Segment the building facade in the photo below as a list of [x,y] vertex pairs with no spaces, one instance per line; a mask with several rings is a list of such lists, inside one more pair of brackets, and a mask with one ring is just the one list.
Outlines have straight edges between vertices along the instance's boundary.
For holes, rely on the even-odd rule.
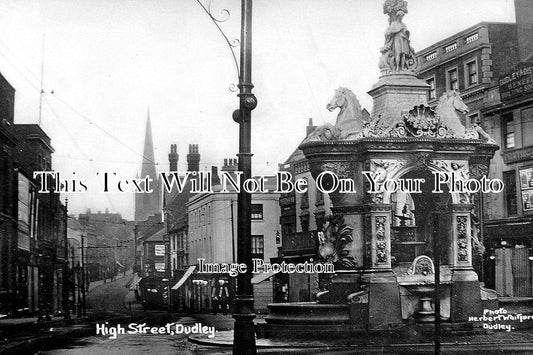
[[51,171],[53,150],[49,136],[37,124],[15,124],[14,119],[14,88],[0,74],[0,142],[2,146],[0,156],[0,313],[14,315],[36,313],[42,316],[47,316],[64,311],[64,278],[67,273],[67,264],[66,209],[59,200],[59,194],[55,193],[53,179],[42,189],[40,176],[34,177],[34,171]]
[[[285,171],[291,174],[294,181],[298,179],[306,179],[308,188],[306,193],[299,193],[291,192],[280,197],[280,218],[282,246],[279,254],[278,262],[284,261],[290,263],[312,262],[317,260],[318,243],[317,232],[322,230],[325,217],[331,213],[329,196],[319,191],[311,174],[308,162],[301,150],[298,147],[280,167],[280,171]],[[295,302],[314,301],[318,288],[318,276],[314,274],[295,274],[276,274],[274,292],[276,302]],[[310,119],[306,131],[306,137],[310,135],[316,128]]]
[[[237,193],[206,193],[191,196],[187,204],[188,210],[188,250],[189,266],[196,266],[196,271],[184,286],[185,305],[197,311],[213,311],[212,299],[221,285],[228,288],[228,297],[227,304],[231,304],[235,291],[235,276],[227,273],[205,272],[198,272],[200,260],[209,263],[227,264],[237,262]],[[251,216],[252,230],[252,258],[260,259],[268,262],[277,257],[280,239],[276,237],[280,233],[279,226],[279,193],[264,193],[262,194],[252,194]],[[254,286],[255,308],[257,312],[266,311],[266,305],[273,301],[272,273],[266,277],[252,279]],[[221,171],[229,173],[237,169],[236,159],[225,159],[225,164]],[[265,179],[265,187],[270,191],[275,190],[274,176]],[[220,187],[214,185],[214,191]]]
[[460,92],[462,99],[469,107],[470,111],[465,118],[465,126],[469,128],[471,123],[480,120],[480,111],[492,97],[488,97],[489,88],[495,85],[498,78],[511,69],[518,61],[518,50],[516,30],[516,25],[512,23],[503,23],[483,22],[466,29],[435,44],[418,52],[417,57],[418,62],[417,75],[429,84],[428,101],[429,106],[436,106],[440,97],[446,92],[452,90]]
[[482,199],[483,211],[479,211],[473,220],[476,228],[480,230],[481,241],[485,245],[478,252],[476,270],[487,287],[495,289],[500,296],[533,297],[533,276],[531,266],[533,255],[531,230],[533,219],[532,207],[533,182],[530,183],[533,170],[533,86],[533,65],[531,61],[533,46],[531,39],[533,35],[533,4],[526,0],[515,0],[517,23],[496,23],[484,22],[469,28],[439,42],[417,53],[419,75],[432,87],[427,100],[435,106],[440,96],[448,90],[457,90],[470,109],[464,118],[466,127],[477,121],[500,147],[484,173],[491,179],[498,178],[504,182],[505,188],[502,193],[481,194],[476,197]]

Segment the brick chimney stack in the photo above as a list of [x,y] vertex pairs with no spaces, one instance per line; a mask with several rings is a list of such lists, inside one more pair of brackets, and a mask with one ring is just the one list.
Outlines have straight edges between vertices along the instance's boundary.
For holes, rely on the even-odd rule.
[[171,144],[170,149],[170,153],[168,154],[169,164],[169,171],[174,172],[178,170],[177,168],[179,157],[178,153],[177,152],[177,145],[175,144]]
[[211,167],[212,179],[212,184],[213,186],[222,184],[220,178],[218,174],[218,167],[214,166]]
[[199,171],[199,167],[200,159],[199,149],[197,144],[190,144],[189,147],[189,154],[187,155],[188,171]]
[[517,28],[518,42],[520,61],[532,60],[533,51],[533,38],[532,34],[533,28],[533,5],[531,0],[515,0],[515,12]]
[[307,127],[306,128],[306,137],[308,137],[312,132],[313,134],[314,130],[318,127],[313,125],[313,119],[311,118],[309,118],[309,122]]
[[224,159],[224,164],[222,168],[222,171],[230,172],[234,172],[237,171],[238,167],[238,159],[230,158],[228,159]]

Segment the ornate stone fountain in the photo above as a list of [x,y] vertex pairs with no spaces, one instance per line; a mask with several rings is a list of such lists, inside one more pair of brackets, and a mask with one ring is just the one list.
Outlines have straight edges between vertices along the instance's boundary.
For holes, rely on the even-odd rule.
[[[407,11],[407,1],[387,0],[384,4],[384,13],[390,17],[379,66],[382,75],[369,92],[373,99],[371,121],[365,123],[357,110],[342,108],[336,124],[319,127],[300,147],[308,160],[314,179],[327,170],[340,178],[353,180],[356,193],[330,192],[333,216],[326,226],[321,246],[321,255],[327,258],[333,255],[336,268],[334,275],[322,280],[324,291],[319,293],[317,304],[299,304],[299,318],[307,311],[306,324],[328,324],[345,325],[345,330],[384,330],[412,319],[422,322],[432,321],[435,317],[432,301],[434,286],[432,238],[438,238],[443,251],[440,258],[441,300],[441,318],[450,322],[466,322],[469,316],[479,316],[482,312],[480,284],[472,265],[472,239],[477,237],[470,218],[479,200],[471,193],[454,191],[454,186],[446,185],[441,193],[432,193],[434,173],[449,173],[461,179],[479,179],[488,172],[489,162],[498,146],[479,126],[465,127],[460,116],[469,110],[456,92],[445,93],[434,110],[427,105],[428,85],[414,74],[416,63],[414,51],[409,42],[409,32],[402,20]],[[388,180],[425,179],[420,193],[382,192],[368,193],[370,185],[362,173],[371,171],[378,186]],[[290,329],[290,312],[285,312],[283,303],[272,306],[266,325],[282,324]],[[410,225],[400,225],[397,219],[406,203],[412,206]],[[343,99],[343,95],[352,95],[348,89],[337,89],[336,100],[346,106],[354,100]],[[438,231],[428,229],[430,213],[439,213]],[[335,312],[328,318],[325,305],[331,305]],[[325,323],[313,317],[320,313],[322,319],[330,319]],[[328,254],[333,244],[338,248]],[[356,112],[350,118],[346,112]],[[341,237],[344,243],[336,243]],[[319,313],[313,307],[320,307]]]

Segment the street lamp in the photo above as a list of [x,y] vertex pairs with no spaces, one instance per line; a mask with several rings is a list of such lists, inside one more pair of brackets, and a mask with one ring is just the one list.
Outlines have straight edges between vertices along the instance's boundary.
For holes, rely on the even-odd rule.
[[[241,186],[238,196],[237,203],[238,226],[237,231],[237,263],[243,263],[247,265],[247,273],[240,273],[237,277],[237,292],[234,303],[234,312],[233,316],[235,320],[233,350],[233,354],[256,354],[255,334],[253,321],[255,317],[254,310],[253,287],[251,282],[252,276],[251,231],[251,194],[245,191]],[[252,0],[241,0],[241,29],[240,52],[240,63],[237,63],[236,57],[233,51],[234,45],[223,32],[218,23],[226,20],[216,19],[200,0],[196,0],[212,20],[230,47],[235,64],[239,69],[239,109],[233,112],[233,120],[239,124],[239,153],[238,170],[242,172],[241,183],[251,178],[251,112],[257,105],[257,100],[252,91],[253,85],[251,80],[252,68]],[[229,15],[229,11],[223,11]]]
[[[238,218],[237,237],[237,262],[247,264],[247,273],[240,273],[237,277],[237,293],[234,304],[234,311],[233,318],[235,319],[233,349],[233,354],[256,354],[254,323],[255,318],[252,280],[251,227],[251,194],[245,191],[241,186],[238,196],[237,214]],[[239,125],[239,156],[238,168],[242,173],[241,182],[251,178],[251,112],[257,105],[257,100],[252,91],[253,85],[251,81],[252,49],[252,0],[241,0],[241,38],[239,84],[238,83],[240,108],[233,113],[233,118]]]

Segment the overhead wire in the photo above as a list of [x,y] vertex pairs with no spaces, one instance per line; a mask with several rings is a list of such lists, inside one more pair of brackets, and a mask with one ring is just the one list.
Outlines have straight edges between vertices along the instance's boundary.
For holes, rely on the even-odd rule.
[[[16,72],[20,74],[22,78],[26,81],[41,95],[45,96],[46,92],[50,92],[53,97],[63,105],[80,117],[87,121],[90,124],[94,126],[100,130],[114,140],[135,154],[141,157],[151,163],[158,165],[158,163],[140,153],[116,137],[111,133],[82,113],[60,97],[54,91],[49,89],[43,90],[25,75],[15,63],[5,54],[0,50],[0,54],[13,68]],[[30,69],[26,67],[26,71],[32,75],[38,83],[40,81],[34,73]],[[2,44],[8,50],[14,51],[4,42],[0,40],[0,44]],[[18,62],[23,63],[23,60]],[[50,105],[49,101],[47,105]]]
[[[68,134],[72,141],[82,154],[86,155],[79,145],[76,140],[69,131],[66,127],[57,113],[55,112],[45,96],[44,95],[44,99],[47,104],[48,109],[49,109],[66,132]],[[104,194],[111,207],[116,210],[116,207],[113,202],[110,198],[108,194]],[[96,173],[96,170],[92,160],[90,160],[93,171],[94,172]]]

